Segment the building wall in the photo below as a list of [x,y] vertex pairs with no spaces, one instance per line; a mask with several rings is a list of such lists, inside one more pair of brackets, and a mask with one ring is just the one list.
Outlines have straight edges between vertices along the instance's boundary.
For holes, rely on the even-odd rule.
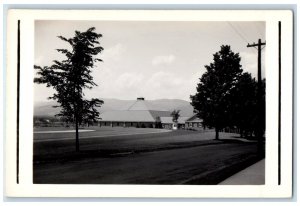
[[[106,121],[102,121],[98,123],[100,127],[127,127],[146,128],[156,128],[157,126],[155,122],[114,122]],[[195,128],[199,129],[203,129],[202,124],[201,122],[187,122],[184,124],[178,124],[178,128],[180,129]],[[163,123],[162,122],[161,127],[167,129],[172,129],[173,125],[174,124],[168,123]]]
[[102,127],[129,127],[146,128],[155,128],[155,123],[153,122],[119,122],[101,121],[100,123],[99,121],[99,126]]
[[172,124],[164,123],[162,123],[162,127],[165,129],[172,129]]
[[[165,129],[173,129],[173,123],[162,123],[162,127]],[[185,128],[185,124],[178,123],[177,125],[178,129],[184,129]]]
[[186,128],[203,128],[202,123],[198,122],[186,122],[185,125]]

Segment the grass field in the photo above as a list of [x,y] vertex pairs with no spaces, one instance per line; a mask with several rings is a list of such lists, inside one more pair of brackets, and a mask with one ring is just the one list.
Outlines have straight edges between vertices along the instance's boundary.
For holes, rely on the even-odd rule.
[[229,133],[222,133],[222,141],[215,141],[214,138],[215,133],[212,131],[198,131],[178,130],[174,131],[161,129],[139,128],[125,128],[117,127],[113,128],[109,127],[92,127],[83,129],[95,130],[91,132],[80,133],[80,153],[75,153],[75,133],[64,133],[64,128],[48,128],[42,131],[63,131],[60,133],[34,133],[34,160],[41,161],[53,160],[57,161],[80,156],[85,157],[87,156],[102,155],[106,156],[121,153],[133,153],[168,149],[190,147],[209,144],[220,144],[227,140],[227,141],[237,139],[238,135]]
[[[80,153],[75,153],[75,138],[74,133],[64,133],[48,134],[34,133],[34,183],[68,183],[131,184],[217,184],[218,182],[257,161],[256,150],[256,142],[239,141],[237,134],[224,133],[220,133],[220,141],[214,140],[214,131],[191,131],[181,130],[173,131],[150,129],[124,128],[100,128],[94,127],[89,129],[95,131],[80,133]],[[58,131],[58,128],[49,128],[47,129]]]

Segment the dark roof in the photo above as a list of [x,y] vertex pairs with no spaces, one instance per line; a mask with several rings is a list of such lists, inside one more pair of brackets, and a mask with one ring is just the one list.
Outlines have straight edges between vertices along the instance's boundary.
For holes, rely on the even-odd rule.
[[186,120],[186,122],[194,122],[201,123],[204,121],[198,117],[197,116],[196,114]]

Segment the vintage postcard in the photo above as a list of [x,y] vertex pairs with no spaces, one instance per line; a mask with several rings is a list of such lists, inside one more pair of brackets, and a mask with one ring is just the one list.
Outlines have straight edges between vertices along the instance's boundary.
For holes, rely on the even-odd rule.
[[242,10],[91,10],[52,11],[48,10],[10,10],[8,14],[7,45],[6,151],[5,192],[9,197],[173,197],[196,198],[286,198],[292,195],[292,144],[293,18],[292,11]]

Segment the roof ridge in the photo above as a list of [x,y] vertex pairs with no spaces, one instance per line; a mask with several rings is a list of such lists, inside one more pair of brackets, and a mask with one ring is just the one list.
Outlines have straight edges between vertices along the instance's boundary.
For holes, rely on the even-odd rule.
[[138,100],[134,100],[136,101],[127,109],[128,111],[136,104]]
[[193,115],[186,120],[187,121],[189,121],[195,117],[197,117],[197,114],[195,114]]
[[143,105],[142,106],[146,109],[137,109],[139,110],[134,109],[136,111],[149,111],[149,109],[146,103],[145,104],[145,100],[137,100],[126,110],[131,111],[133,110],[131,109],[135,107],[133,106],[136,106],[136,104],[138,108],[139,105],[137,105],[139,103]]

